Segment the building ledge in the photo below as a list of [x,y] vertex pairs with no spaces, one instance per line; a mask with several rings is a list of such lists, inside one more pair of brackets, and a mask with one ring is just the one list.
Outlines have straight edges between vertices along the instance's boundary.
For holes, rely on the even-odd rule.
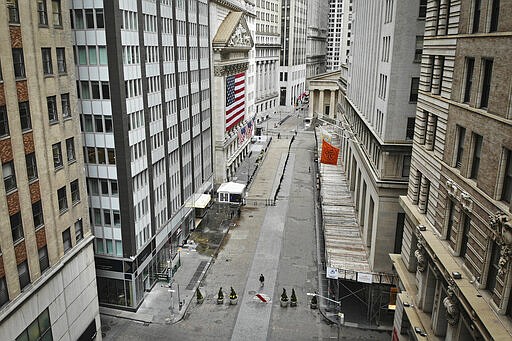
[[[497,340],[507,340],[512,338],[512,323],[507,316],[498,314],[475,286],[467,275],[453,281],[458,289],[457,297],[469,315],[475,317],[475,322],[479,328],[483,328],[482,335],[490,335]],[[428,228],[424,231],[418,231],[425,241],[430,257],[446,279],[451,278],[452,272],[458,272],[462,274],[467,274],[458,257],[454,257],[452,253],[439,237],[437,233],[428,221],[424,215],[419,212],[416,206],[412,204],[406,196],[400,196],[400,203],[406,213],[411,219],[414,225],[422,224]]]
[[[415,306],[412,302],[414,302],[413,298],[408,292],[403,292],[398,294],[399,300],[404,303],[403,310],[407,317],[411,325],[412,330],[419,328],[426,332],[427,335],[424,337],[418,337],[417,340],[426,340],[439,341],[444,340],[444,337],[439,337],[435,336],[433,331],[430,327],[431,323],[431,319],[428,313],[424,313],[420,310],[417,310]],[[408,304],[410,306],[405,306]]]
[[394,267],[406,292],[408,292],[412,297],[416,297],[417,293],[416,280],[415,274],[408,271],[404,263],[403,262],[400,254],[389,254]]

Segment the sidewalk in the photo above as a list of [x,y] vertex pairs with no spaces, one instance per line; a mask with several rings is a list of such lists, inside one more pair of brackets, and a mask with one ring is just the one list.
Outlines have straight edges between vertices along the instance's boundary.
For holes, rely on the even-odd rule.
[[181,261],[181,265],[173,277],[173,282],[171,287],[165,282],[158,282],[146,295],[142,304],[136,312],[124,311],[100,306],[100,314],[110,316],[118,317],[146,323],[172,324],[181,320],[185,314],[189,304],[194,300],[197,287],[211,264],[212,257],[205,256],[200,254],[194,250],[182,249],[179,255]]

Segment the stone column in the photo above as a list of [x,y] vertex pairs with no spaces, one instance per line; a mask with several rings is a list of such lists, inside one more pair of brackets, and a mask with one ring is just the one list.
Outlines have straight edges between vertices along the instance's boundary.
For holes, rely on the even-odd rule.
[[310,92],[309,107],[309,117],[314,117],[314,107],[316,102],[315,99],[315,90],[311,90]]
[[425,141],[426,146],[427,150],[432,150],[434,146],[435,130],[436,129],[435,124],[436,118],[434,114],[430,113],[429,112],[428,116],[426,132]]
[[421,177],[420,189],[418,205],[419,210],[423,213],[426,213],[427,205],[430,183],[428,179],[424,176]]
[[441,63],[441,59],[440,56],[435,56],[434,65],[433,64],[434,70],[433,75],[433,79],[431,80],[432,84],[432,93],[435,94],[439,95],[441,93],[440,82],[440,78],[442,71],[441,67],[442,67]]
[[331,90],[330,93],[330,111],[329,116],[330,118],[334,118],[335,116],[336,106],[336,102],[335,100],[336,96],[336,92],[335,90]]
[[318,113],[318,117],[321,118],[324,116],[324,90],[320,90],[319,100]]

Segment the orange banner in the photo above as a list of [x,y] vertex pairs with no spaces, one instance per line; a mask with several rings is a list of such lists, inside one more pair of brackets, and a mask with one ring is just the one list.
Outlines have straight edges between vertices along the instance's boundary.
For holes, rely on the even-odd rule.
[[320,162],[326,164],[337,165],[337,161],[340,149],[333,146],[324,140],[322,142],[322,149],[321,158]]

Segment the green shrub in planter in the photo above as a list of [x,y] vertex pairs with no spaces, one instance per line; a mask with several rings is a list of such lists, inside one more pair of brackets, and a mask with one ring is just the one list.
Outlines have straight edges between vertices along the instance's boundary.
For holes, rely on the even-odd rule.
[[294,290],[292,287],[292,293],[290,299],[290,304],[292,307],[297,305],[297,298]]
[[233,288],[232,286],[231,289],[231,290],[229,298],[232,299],[236,299],[238,297],[234,289]]

